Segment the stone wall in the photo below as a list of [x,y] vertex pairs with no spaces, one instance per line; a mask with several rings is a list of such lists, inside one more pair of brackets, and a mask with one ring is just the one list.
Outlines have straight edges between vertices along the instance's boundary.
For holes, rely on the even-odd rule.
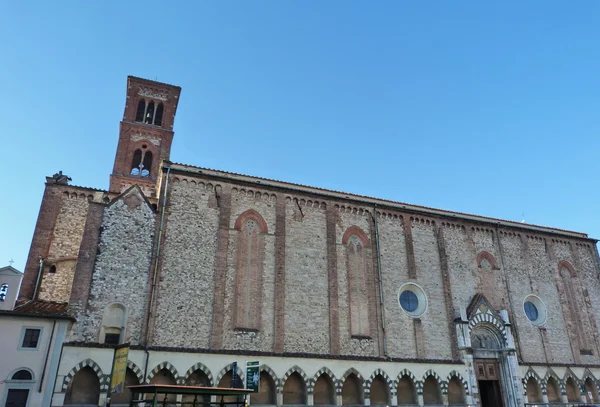
[[80,316],[75,327],[73,340],[81,340],[89,342],[99,342],[103,317],[109,305],[118,304],[124,306],[126,317],[125,334],[122,341],[134,344],[141,343],[142,326],[145,322],[145,302],[155,229],[156,213],[144,198],[140,189],[134,187],[106,207],[101,226],[101,231],[89,298],[85,314]]
[[[379,290],[372,208],[365,205],[352,206],[337,200],[319,200],[307,194],[287,195],[268,188],[250,188],[234,181],[217,183],[201,175],[185,177],[174,175],[169,191],[154,329],[155,344],[163,346],[206,347],[274,352],[280,336],[284,345],[281,351],[320,354],[329,354],[338,342],[340,355],[383,356]],[[378,212],[383,301],[386,323],[387,355],[391,357],[448,360],[458,359],[454,322],[455,315],[466,310],[475,294],[483,293],[494,307],[509,311],[520,357],[533,363],[571,363],[575,361],[556,278],[558,262],[564,260],[577,265],[579,276],[573,282],[581,294],[576,301],[582,310],[580,318],[588,342],[597,352],[596,313],[591,311],[600,290],[591,282],[597,268],[594,247],[574,240],[568,245],[549,244],[545,237],[535,239],[510,229],[484,226],[464,220],[447,221],[439,217],[410,215],[401,211]],[[260,311],[260,329],[251,331],[235,329],[233,319],[235,304],[238,232],[236,222],[246,211],[253,211],[265,222]],[[353,336],[351,332],[347,254],[343,236],[351,228],[360,229],[371,242],[368,250],[373,260],[369,265],[369,337]],[[399,303],[399,290],[405,282],[417,284],[427,296],[428,307],[424,314],[416,318],[403,311]],[[529,295],[539,296],[547,307],[547,321],[541,325],[532,324],[524,314],[523,301]],[[283,278],[276,276],[278,256],[285,261]],[[334,225],[335,247],[328,239],[330,223]],[[597,360],[597,355],[579,356],[584,364]],[[283,302],[277,300],[277,289],[284,290]],[[337,318],[337,337],[330,318]],[[277,318],[282,318],[282,330],[276,330]],[[335,273],[330,273],[333,252]],[[278,215],[277,205],[282,205],[284,212]],[[337,292],[336,301],[331,300],[331,292]],[[276,248],[283,244],[283,256]]]
[[87,216],[89,195],[83,191],[65,190],[60,195],[60,209],[53,228],[46,256],[46,263],[39,290],[39,299],[51,301],[64,302],[69,301],[75,268]]
[[175,177],[170,182],[165,221],[165,232],[162,249],[160,274],[158,280],[156,314],[153,323],[153,344],[164,346],[208,347],[210,343],[215,285],[215,260],[217,249],[217,234],[220,209],[215,194],[215,185],[208,182],[181,180]]

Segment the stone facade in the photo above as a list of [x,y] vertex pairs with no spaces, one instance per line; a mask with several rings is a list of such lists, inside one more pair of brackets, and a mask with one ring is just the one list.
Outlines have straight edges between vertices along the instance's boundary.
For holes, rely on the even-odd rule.
[[[160,372],[160,379],[183,384],[190,377],[216,384],[228,373],[232,361],[261,360],[268,385],[277,395],[257,398],[279,404],[325,402],[329,404],[407,404],[481,404],[488,391],[483,380],[499,383],[505,407],[542,402],[556,381],[562,401],[588,397],[576,389],[589,388],[595,402],[600,368],[598,253],[594,241],[584,234],[414,206],[163,161],[151,171],[154,184],[125,174],[130,153],[141,145],[162,146],[162,159],[167,159],[173,132],[160,128],[142,131],[148,125],[134,122],[130,105],[126,107],[111,192],[87,190],[56,183],[48,183],[24,279],[23,299],[33,298],[40,256],[45,259],[38,296],[69,301],[78,315],[61,363],[55,405],[61,405],[80,366],[90,380],[105,383],[111,365],[105,337],[113,329],[121,329],[120,341],[132,343],[131,374],[146,382]],[[158,95],[179,95],[179,89],[157,83]],[[106,321],[116,306],[123,324]],[[50,276],[50,265],[58,264]]]

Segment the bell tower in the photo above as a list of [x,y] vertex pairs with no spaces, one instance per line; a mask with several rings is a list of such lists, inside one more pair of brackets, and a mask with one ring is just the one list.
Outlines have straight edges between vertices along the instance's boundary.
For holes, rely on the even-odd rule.
[[110,192],[120,193],[135,184],[139,185],[147,196],[151,197],[155,196],[160,163],[164,160],[169,160],[171,145],[174,136],[173,125],[180,94],[182,88],[176,86],[135,77],[128,75],[126,103],[123,119],[120,124],[120,133],[113,170],[110,179]]

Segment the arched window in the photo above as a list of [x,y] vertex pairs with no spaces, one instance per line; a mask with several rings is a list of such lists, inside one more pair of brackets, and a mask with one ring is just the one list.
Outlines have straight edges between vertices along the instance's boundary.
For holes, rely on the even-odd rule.
[[153,160],[152,152],[148,151],[146,151],[144,155],[143,162],[143,167],[141,173],[142,177],[147,177],[150,175],[150,171],[152,166],[152,158]]
[[144,118],[144,114],[146,106],[145,100],[143,99],[141,99],[138,104],[135,121],[138,122],[142,122]]
[[102,322],[101,335],[101,342],[109,344],[118,344],[123,343],[124,337],[124,333],[126,322],[126,316],[125,307],[120,304],[111,304],[106,308]]
[[565,384],[565,389],[567,394],[567,398],[569,402],[576,402],[580,400],[580,393],[579,391],[580,385],[574,381],[572,377],[568,377]]
[[141,149],[137,149],[134,153],[132,161],[130,174],[133,175],[139,175],[140,173],[140,168],[142,161],[142,151]]
[[5,301],[8,293],[8,284],[4,283],[5,284],[0,285],[0,301]]
[[369,280],[371,265],[371,257],[369,243],[365,233],[360,228],[353,226],[347,230],[343,237],[342,242],[346,247],[347,281],[348,279],[348,297],[350,320],[351,335],[359,337],[370,337],[370,321],[374,319],[369,315],[369,290],[370,284]]
[[236,329],[259,330],[262,316],[262,284],[263,266],[265,255],[265,243],[264,236],[267,232],[267,225],[263,218],[255,210],[248,210],[238,217],[235,226],[238,231],[236,250],[236,266],[234,308],[234,321]]
[[28,381],[34,380],[33,379],[31,372],[23,369],[24,370],[20,370],[13,374],[11,380]]
[[130,175],[145,177],[149,177],[151,173],[153,159],[153,155],[151,151],[147,150],[147,146],[143,144],[142,149],[136,149],[133,155],[130,173]]
[[146,111],[144,123],[148,124],[152,124],[154,119],[154,109],[155,109],[153,100],[152,102],[151,100],[148,104]]
[[[177,383],[172,373],[168,369],[164,368],[155,374],[152,378],[149,383],[159,385],[176,385]],[[169,395],[159,393],[157,396],[157,401],[163,402],[166,399],[169,406],[176,402],[176,394],[167,394]]]
[[161,126],[162,124],[163,110],[164,108],[163,103],[159,103],[156,109],[156,111],[154,119],[154,125]]

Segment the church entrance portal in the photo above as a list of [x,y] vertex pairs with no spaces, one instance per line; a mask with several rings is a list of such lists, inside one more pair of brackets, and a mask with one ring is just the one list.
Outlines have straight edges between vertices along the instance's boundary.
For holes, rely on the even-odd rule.
[[502,396],[500,382],[500,377],[497,360],[493,359],[479,359],[475,361],[476,372],[480,397],[481,407],[503,407]]

